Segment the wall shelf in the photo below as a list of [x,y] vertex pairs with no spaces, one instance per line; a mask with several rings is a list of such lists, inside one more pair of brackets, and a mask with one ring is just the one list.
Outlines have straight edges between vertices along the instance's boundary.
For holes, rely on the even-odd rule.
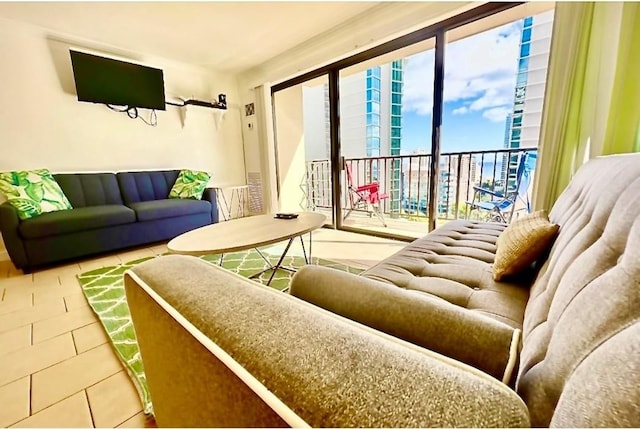
[[181,99],[181,103],[166,102],[167,105],[175,106],[180,108],[180,115],[183,129],[187,120],[187,113],[189,109],[192,106],[214,109],[213,113],[216,130],[218,130],[226,112],[227,107],[225,94],[219,94],[218,101],[210,102],[193,99]]
[[[218,109],[211,112],[213,116],[216,130],[219,130],[221,124],[227,110],[220,110]],[[183,129],[185,126],[187,121],[189,109],[190,110],[195,108],[192,106],[187,105],[180,107],[180,115]]]

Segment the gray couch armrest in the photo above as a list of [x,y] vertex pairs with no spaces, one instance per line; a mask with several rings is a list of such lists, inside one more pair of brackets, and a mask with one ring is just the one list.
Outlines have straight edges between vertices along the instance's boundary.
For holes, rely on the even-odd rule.
[[473,368],[333,314],[289,295],[258,284],[193,257],[170,255],[144,262],[125,274],[125,286],[158,424],[162,426],[253,426],[270,427],[283,425],[320,427],[527,426],[529,422],[526,406],[513,391],[493,378]]
[[17,210],[12,205],[7,202],[0,204],[0,232],[10,258],[15,266],[20,269],[28,267],[28,260],[24,246],[18,230],[20,223]]
[[350,319],[478,368],[506,383],[512,382],[513,370],[516,365],[521,331],[505,324],[467,309],[455,305],[437,297],[413,291],[408,291],[392,285],[325,267],[309,265],[299,270],[293,277],[290,287],[290,294]]
[[217,202],[216,190],[213,188],[205,188],[202,198],[202,200],[209,201],[212,206],[212,223],[218,223],[219,221],[218,203]]

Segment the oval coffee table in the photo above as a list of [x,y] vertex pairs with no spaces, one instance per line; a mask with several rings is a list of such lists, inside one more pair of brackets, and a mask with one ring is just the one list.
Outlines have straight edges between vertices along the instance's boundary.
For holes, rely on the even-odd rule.
[[[291,245],[296,237],[300,237],[306,264],[309,263],[311,252],[311,232],[324,224],[326,216],[318,213],[308,212],[301,212],[296,219],[276,219],[273,214],[261,215],[241,218],[218,223],[198,228],[180,235],[170,241],[167,245],[169,252],[174,253],[198,256],[208,254],[222,254],[220,264],[225,253],[255,248],[265,261],[269,264],[268,268],[251,276],[252,278],[272,269],[272,273],[266,285],[269,285],[278,269],[284,269],[281,265]],[[289,239],[284,251],[275,265],[271,265],[267,258],[256,248],[275,243]],[[308,258],[302,237],[307,231],[310,236]]]

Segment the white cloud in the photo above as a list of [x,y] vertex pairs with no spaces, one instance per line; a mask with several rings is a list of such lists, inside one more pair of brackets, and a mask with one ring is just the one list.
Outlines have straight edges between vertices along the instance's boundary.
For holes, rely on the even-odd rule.
[[457,115],[462,115],[467,113],[470,111],[468,107],[464,106],[461,107],[456,109],[455,108],[452,112],[452,114]]
[[423,53],[411,56],[407,59],[404,76],[403,99],[403,110],[414,111],[420,115],[430,115],[432,111],[433,97],[433,75],[434,51],[430,50]]
[[[445,48],[445,64],[444,97],[445,103],[450,102],[468,101],[469,111],[482,111],[502,106],[511,108],[518,64],[521,22],[519,21],[447,44]],[[433,83],[434,49],[409,57],[406,62],[404,86],[403,107],[404,111],[414,111],[421,116],[431,114],[433,99]],[[488,113],[487,118],[493,117],[493,113]],[[459,110],[457,114],[468,113]]]
[[477,111],[499,106],[512,105],[513,101],[513,87],[510,87],[508,91],[505,91],[501,88],[490,88],[485,91],[484,94],[471,103],[469,107],[471,111]]
[[511,112],[511,109],[504,107],[495,107],[497,108],[492,108],[484,111],[482,116],[493,122],[500,122],[504,123],[508,114]]

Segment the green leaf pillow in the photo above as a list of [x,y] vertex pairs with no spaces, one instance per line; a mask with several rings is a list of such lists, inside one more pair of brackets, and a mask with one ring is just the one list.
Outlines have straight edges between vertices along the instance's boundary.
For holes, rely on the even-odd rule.
[[181,170],[177,178],[175,183],[171,189],[169,194],[169,198],[196,199],[200,200],[209,181],[210,176],[207,172],[188,170]]
[[37,216],[43,213],[61,210],[72,209],[72,206],[60,187],[47,168],[38,170],[4,172],[0,173],[0,192],[6,196],[8,202],[17,209],[19,218],[23,220]]

